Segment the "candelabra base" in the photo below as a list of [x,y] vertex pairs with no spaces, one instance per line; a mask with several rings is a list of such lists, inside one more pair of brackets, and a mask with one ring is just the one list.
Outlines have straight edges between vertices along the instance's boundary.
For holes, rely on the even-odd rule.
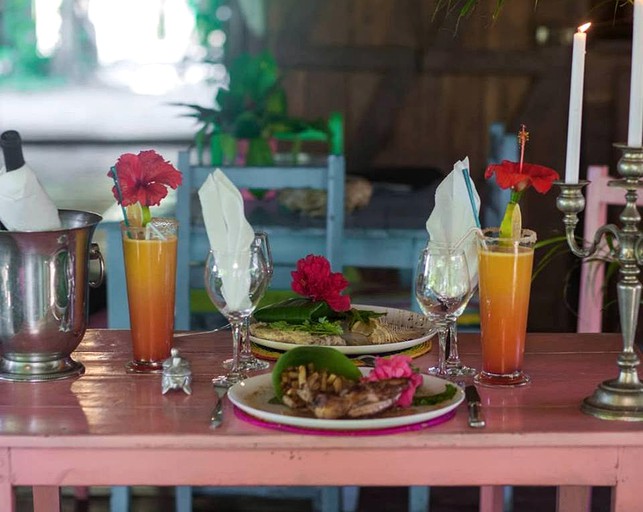
[[628,421],[643,421],[643,384],[638,382],[629,384],[625,384],[617,380],[603,381],[595,391],[592,396],[585,398],[581,406],[581,410],[586,413],[602,419]]

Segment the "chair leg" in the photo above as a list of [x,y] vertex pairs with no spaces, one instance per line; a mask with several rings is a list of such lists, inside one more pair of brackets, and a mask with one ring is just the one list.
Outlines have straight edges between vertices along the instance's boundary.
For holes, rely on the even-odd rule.
[[175,489],[175,512],[192,512],[192,486],[176,486]]
[[513,493],[514,488],[511,486],[504,486],[503,491],[503,512],[513,512],[514,507],[513,506],[513,501],[514,491]]
[[129,512],[130,499],[131,495],[131,488],[127,486],[114,486],[111,488],[110,505],[110,512]]
[[320,500],[315,499],[313,503],[313,508],[315,512],[339,512],[340,508],[340,487],[322,487],[320,490]]
[[356,486],[346,486],[341,488],[341,512],[356,512],[358,507],[359,499],[359,493],[360,489]]
[[429,512],[430,492],[430,487],[424,486],[409,486],[408,512]]

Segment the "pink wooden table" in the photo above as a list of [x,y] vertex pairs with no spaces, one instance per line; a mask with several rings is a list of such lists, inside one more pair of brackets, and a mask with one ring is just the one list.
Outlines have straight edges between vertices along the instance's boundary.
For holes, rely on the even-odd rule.
[[[192,396],[177,392],[161,395],[160,376],[131,376],[123,372],[130,345],[129,331],[92,330],[87,333],[75,356],[87,367],[86,375],[74,380],[32,384],[0,382],[0,511],[14,512],[13,486],[34,486],[34,507],[38,512],[59,510],[58,486],[127,485],[335,485],[390,486],[423,485],[441,486],[468,485],[482,486],[481,507],[485,510],[500,510],[500,484],[560,486],[559,512],[588,510],[589,493],[586,486],[613,486],[613,511],[628,512],[643,509],[639,477],[643,452],[643,424],[599,420],[579,412],[580,400],[592,392],[599,381],[616,376],[615,360],[620,344],[619,335],[595,334],[530,334],[525,368],[534,381],[529,386],[512,390],[481,388],[487,428],[478,430],[467,427],[466,405],[462,404],[453,420],[425,430],[388,436],[330,437],[293,434],[252,426],[234,417],[230,403],[226,403],[227,419],[219,430],[209,430],[209,417],[215,401],[209,382],[230,349],[229,333],[177,338],[178,349],[191,361],[194,375]],[[478,334],[461,334],[461,355],[467,364],[479,366]],[[436,357],[432,353],[415,361],[425,369]]]

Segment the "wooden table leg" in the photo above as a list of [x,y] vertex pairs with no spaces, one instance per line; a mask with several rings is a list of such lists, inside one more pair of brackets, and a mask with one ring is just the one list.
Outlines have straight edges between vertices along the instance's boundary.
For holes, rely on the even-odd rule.
[[10,477],[10,466],[9,449],[2,449],[0,452],[0,510],[10,512],[16,512],[15,496]]
[[504,508],[504,486],[480,486],[480,499],[479,512],[503,512]]
[[585,486],[559,486],[557,489],[557,505],[556,512],[589,512],[591,509],[591,487]]
[[616,486],[612,491],[612,512],[627,512],[641,509],[642,498],[640,488],[640,478],[639,476],[641,461],[643,457],[643,448],[632,447],[619,448],[618,457],[617,480]]
[[34,512],[61,512],[60,488],[56,486],[33,486],[33,504]]

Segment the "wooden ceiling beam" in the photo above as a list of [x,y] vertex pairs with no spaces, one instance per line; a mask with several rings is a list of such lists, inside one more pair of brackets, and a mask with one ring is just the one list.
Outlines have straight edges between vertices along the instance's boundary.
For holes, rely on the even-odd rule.
[[412,48],[388,47],[369,48],[349,47],[340,48],[300,46],[281,46],[276,49],[276,57],[282,68],[305,68],[314,70],[327,69],[360,72],[382,72],[415,70],[419,72],[433,72],[443,74],[463,73],[470,74],[516,75],[523,74],[538,75],[545,74],[554,68],[568,72],[571,60],[570,48],[564,47],[545,48],[532,54],[520,51],[444,49],[429,49],[420,54]]

